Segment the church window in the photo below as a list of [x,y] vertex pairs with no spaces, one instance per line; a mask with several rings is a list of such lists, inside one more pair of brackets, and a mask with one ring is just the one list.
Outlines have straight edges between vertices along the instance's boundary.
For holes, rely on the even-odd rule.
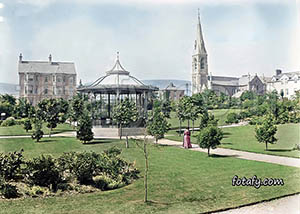
[[205,65],[204,58],[201,58],[200,67],[202,69],[206,68],[205,67]]

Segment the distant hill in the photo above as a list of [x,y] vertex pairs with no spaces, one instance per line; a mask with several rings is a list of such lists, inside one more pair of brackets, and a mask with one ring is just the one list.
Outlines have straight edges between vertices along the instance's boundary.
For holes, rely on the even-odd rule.
[[142,80],[143,83],[147,85],[151,85],[159,88],[160,89],[164,89],[172,82],[175,86],[176,87],[180,89],[185,90],[185,94],[187,89],[186,84],[188,84],[188,95],[190,95],[191,91],[191,81],[183,80],[165,79],[156,79],[154,80]]
[[18,96],[19,95],[19,91],[18,89],[19,85],[17,84],[4,83],[0,83],[0,94],[7,94],[15,96]]

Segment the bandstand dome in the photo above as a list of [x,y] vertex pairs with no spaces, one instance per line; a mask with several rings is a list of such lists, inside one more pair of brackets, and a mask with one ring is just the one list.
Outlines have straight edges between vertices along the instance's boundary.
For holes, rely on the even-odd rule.
[[130,74],[121,64],[119,58],[119,54],[117,54],[117,59],[114,65],[111,70],[107,71],[104,76],[102,76],[89,85],[80,86],[76,89],[80,93],[87,94],[94,100],[100,100],[103,104],[99,110],[102,116],[98,120],[107,120],[111,121],[111,117],[114,106],[120,102],[123,98],[127,97],[136,104],[136,106],[141,116],[147,117],[148,104],[152,98],[151,94],[155,91],[159,90],[158,88],[150,85],[146,85],[141,81],[135,77]]

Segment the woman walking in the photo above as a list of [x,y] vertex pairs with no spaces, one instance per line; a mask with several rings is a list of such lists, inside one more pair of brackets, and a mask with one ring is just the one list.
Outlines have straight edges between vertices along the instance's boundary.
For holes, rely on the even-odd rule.
[[189,149],[187,148],[192,148],[192,146],[190,140],[190,134],[189,129],[186,129],[184,132],[184,148]]

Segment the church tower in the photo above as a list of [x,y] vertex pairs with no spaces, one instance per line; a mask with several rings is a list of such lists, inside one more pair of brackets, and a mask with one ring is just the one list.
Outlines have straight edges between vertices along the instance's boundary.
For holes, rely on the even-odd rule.
[[201,93],[204,89],[208,89],[209,88],[208,75],[208,68],[207,53],[205,47],[202,31],[200,20],[200,16],[199,9],[198,10],[198,18],[197,33],[197,37],[195,41],[194,49],[194,53],[192,57],[192,94]]

